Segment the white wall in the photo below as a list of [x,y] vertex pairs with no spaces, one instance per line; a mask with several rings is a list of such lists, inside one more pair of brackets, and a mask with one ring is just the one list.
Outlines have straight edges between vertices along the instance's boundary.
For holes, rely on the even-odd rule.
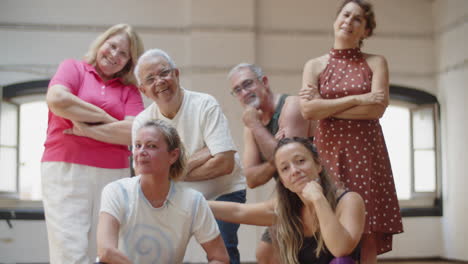
[[[0,85],[51,77],[60,61],[68,57],[81,58],[94,37],[110,25],[125,22],[135,26],[144,40],[146,48],[158,47],[168,51],[181,69],[183,85],[188,88],[213,94],[220,102],[228,118],[236,142],[242,154],[242,125],[239,114],[240,106],[227,90],[226,74],[230,67],[242,61],[259,63],[268,74],[274,91],[294,94],[300,89],[302,68],[307,59],[326,53],[332,45],[332,26],[337,1],[323,0],[238,0],[212,0],[132,1],[114,0],[72,2],[55,0],[39,1],[17,0],[0,0]],[[365,42],[364,51],[386,55],[389,62],[391,83],[420,89],[435,94],[441,102],[443,155],[444,217],[420,217],[403,219],[405,233],[394,237],[394,250],[382,257],[425,257],[440,256],[468,261],[468,253],[462,250],[464,237],[468,237],[468,228],[462,224],[468,222],[468,209],[463,196],[467,181],[464,172],[467,127],[465,102],[467,98],[464,87],[467,80],[466,57],[468,1],[464,0],[374,0],[377,16],[377,29],[375,36]],[[0,222],[0,262],[47,262],[47,249],[45,227],[43,221],[13,221],[13,229],[9,229],[4,222]],[[255,246],[264,229],[244,226],[240,229],[241,255],[243,261],[255,261]],[[271,191],[271,186],[248,192],[248,202],[264,200]],[[198,261],[204,258],[200,251],[189,252],[189,259]],[[32,246],[38,247],[38,251],[23,251]]]
[[444,216],[442,220],[442,227],[444,254],[447,258],[464,260],[468,260],[468,254],[466,241],[468,236],[468,204],[466,200],[466,187],[468,183],[466,175],[466,165],[468,161],[466,150],[468,146],[467,136],[468,130],[467,116],[468,112],[466,105],[468,95],[466,91],[468,79],[468,51],[467,47],[468,39],[468,1],[460,0],[447,1],[439,0],[433,3],[435,38],[438,44],[436,53],[438,58],[437,68],[438,96],[441,103],[442,121],[442,129],[443,135],[442,139],[444,155],[443,165],[443,182]]

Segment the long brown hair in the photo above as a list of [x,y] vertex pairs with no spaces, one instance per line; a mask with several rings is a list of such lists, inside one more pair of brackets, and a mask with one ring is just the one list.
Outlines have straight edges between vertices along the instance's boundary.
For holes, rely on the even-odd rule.
[[[302,208],[305,206],[299,196],[285,187],[280,178],[277,182],[276,186],[277,194],[277,222],[272,231],[275,242],[275,246],[279,248],[281,263],[298,264],[298,255],[303,243],[303,232],[304,228],[301,216]],[[328,176],[324,168],[319,174],[321,185],[325,196],[333,211],[336,209],[336,188],[333,182]],[[317,151],[309,139],[303,138],[295,137],[293,138],[285,138],[279,141],[275,151],[275,155],[278,150],[287,144],[296,143],[303,145],[306,149],[310,151],[314,160],[317,164],[321,164]],[[315,253],[317,257],[326,249],[320,231],[319,225],[314,235],[318,242],[318,246]]]

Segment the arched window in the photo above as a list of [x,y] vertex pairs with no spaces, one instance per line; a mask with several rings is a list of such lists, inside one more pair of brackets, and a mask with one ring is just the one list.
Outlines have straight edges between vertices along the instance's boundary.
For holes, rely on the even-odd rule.
[[390,104],[381,121],[388,148],[398,195],[403,214],[407,216],[436,215],[441,215],[440,172],[440,154],[439,127],[440,119],[438,102],[436,97],[426,92],[420,90],[397,86],[390,86]]
[[2,179],[0,182],[0,207],[31,207],[40,206],[41,194],[41,188],[40,161],[43,150],[43,144],[45,139],[47,124],[47,106],[45,100],[45,95],[49,80],[35,81],[15,84],[2,87],[2,99],[0,105],[0,113],[1,117],[0,126],[0,167],[2,171]]

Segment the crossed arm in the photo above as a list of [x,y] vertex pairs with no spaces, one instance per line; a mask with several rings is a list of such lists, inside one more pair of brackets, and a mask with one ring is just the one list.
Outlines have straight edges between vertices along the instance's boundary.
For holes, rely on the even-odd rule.
[[319,94],[317,85],[319,75],[325,68],[329,57],[326,55],[321,57],[308,61],[304,67],[303,76],[303,83],[301,91],[299,92],[301,109],[302,115],[307,119],[318,120],[330,117],[345,119],[362,119],[366,120],[379,119],[383,114],[388,104],[389,97],[388,80],[388,68],[387,63],[384,57],[376,55],[367,55],[366,59],[373,73],[373,79],[371,85],[371,92],[358,95],[352,95],[334,99],[323,99]]
[[100,141],[113,144],[131,145],[131,128],[134,116],[126,116],[124,120],[118,120],[110,115],[102,109],[77,97],[71,93],[69,88],[58,84],[50,87],[47,93],[46,100],[50,110],[56,115],[73,121],[73,128],[64,131],[64,133],[88,137]]
[[206,180],[229,174],[233,171],[235,162],[234,157],[235,151],[231,151],[223,152],[212,155],[207,147],[205,147],[195,153],[189,158],[187,168],[188,166],[186,177],[185,175],[184,181],[197,181]]

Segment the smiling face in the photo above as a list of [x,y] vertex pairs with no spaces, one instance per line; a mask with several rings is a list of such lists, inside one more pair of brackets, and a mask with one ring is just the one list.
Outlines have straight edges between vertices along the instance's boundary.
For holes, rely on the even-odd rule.
[[238,71],[233,73],[230,78],[231,86],[231,91],[234,96],[236,96],[239,101],[244,107],[248,105],[258,109],[260,108],[264,98],[266,95],[266,91],[268,88],[268,79],[264,76],[259,80],[255,74],[250,69],[246,68],[240,68]]
[[343,7],[337,16],[334,25],[335,38],[337,39],[346,41],[352,43],[356,48],[359,44],[359,41],[367,37],[369,33],[369,29],[366,29],[366,24],[367,22],[364,16],[364,12],[362,8],[357,4],[353,2],[349,2]]
[[104,80],[112,79],[114,75],[122,70],[126,66],[130,59],[130,43],[128,37],[124,33],[120,33],[112,36],[105,41],[98,50],[96,56],[96,67],[98,72]]
[[169,177],[170,166],[179,158],[179,151],[177,148],[171,151],[169,151],[164,135],[158,128],[152,127],[143,127],[138,130],[134,147],[133,156],[135,163],[136,169],[141,175],[150,174],[154,175],[157,174]]
[[311,152],[306,147],[300,143],[294,142],[282,146],[276,151],[275,158],[275,162],[281,181],[286,188],[295,193],[300,194],[305,185],[310,181],[318,179],[322,168],[314,159]]
[[157,103],[171,103],[175,97],[181,95],[179,83],[179,73],[178,69],[173,69],[165,59],[161,57],[152,57],[143,62],[138,74],[141,81],[139,88],[142,93]]

